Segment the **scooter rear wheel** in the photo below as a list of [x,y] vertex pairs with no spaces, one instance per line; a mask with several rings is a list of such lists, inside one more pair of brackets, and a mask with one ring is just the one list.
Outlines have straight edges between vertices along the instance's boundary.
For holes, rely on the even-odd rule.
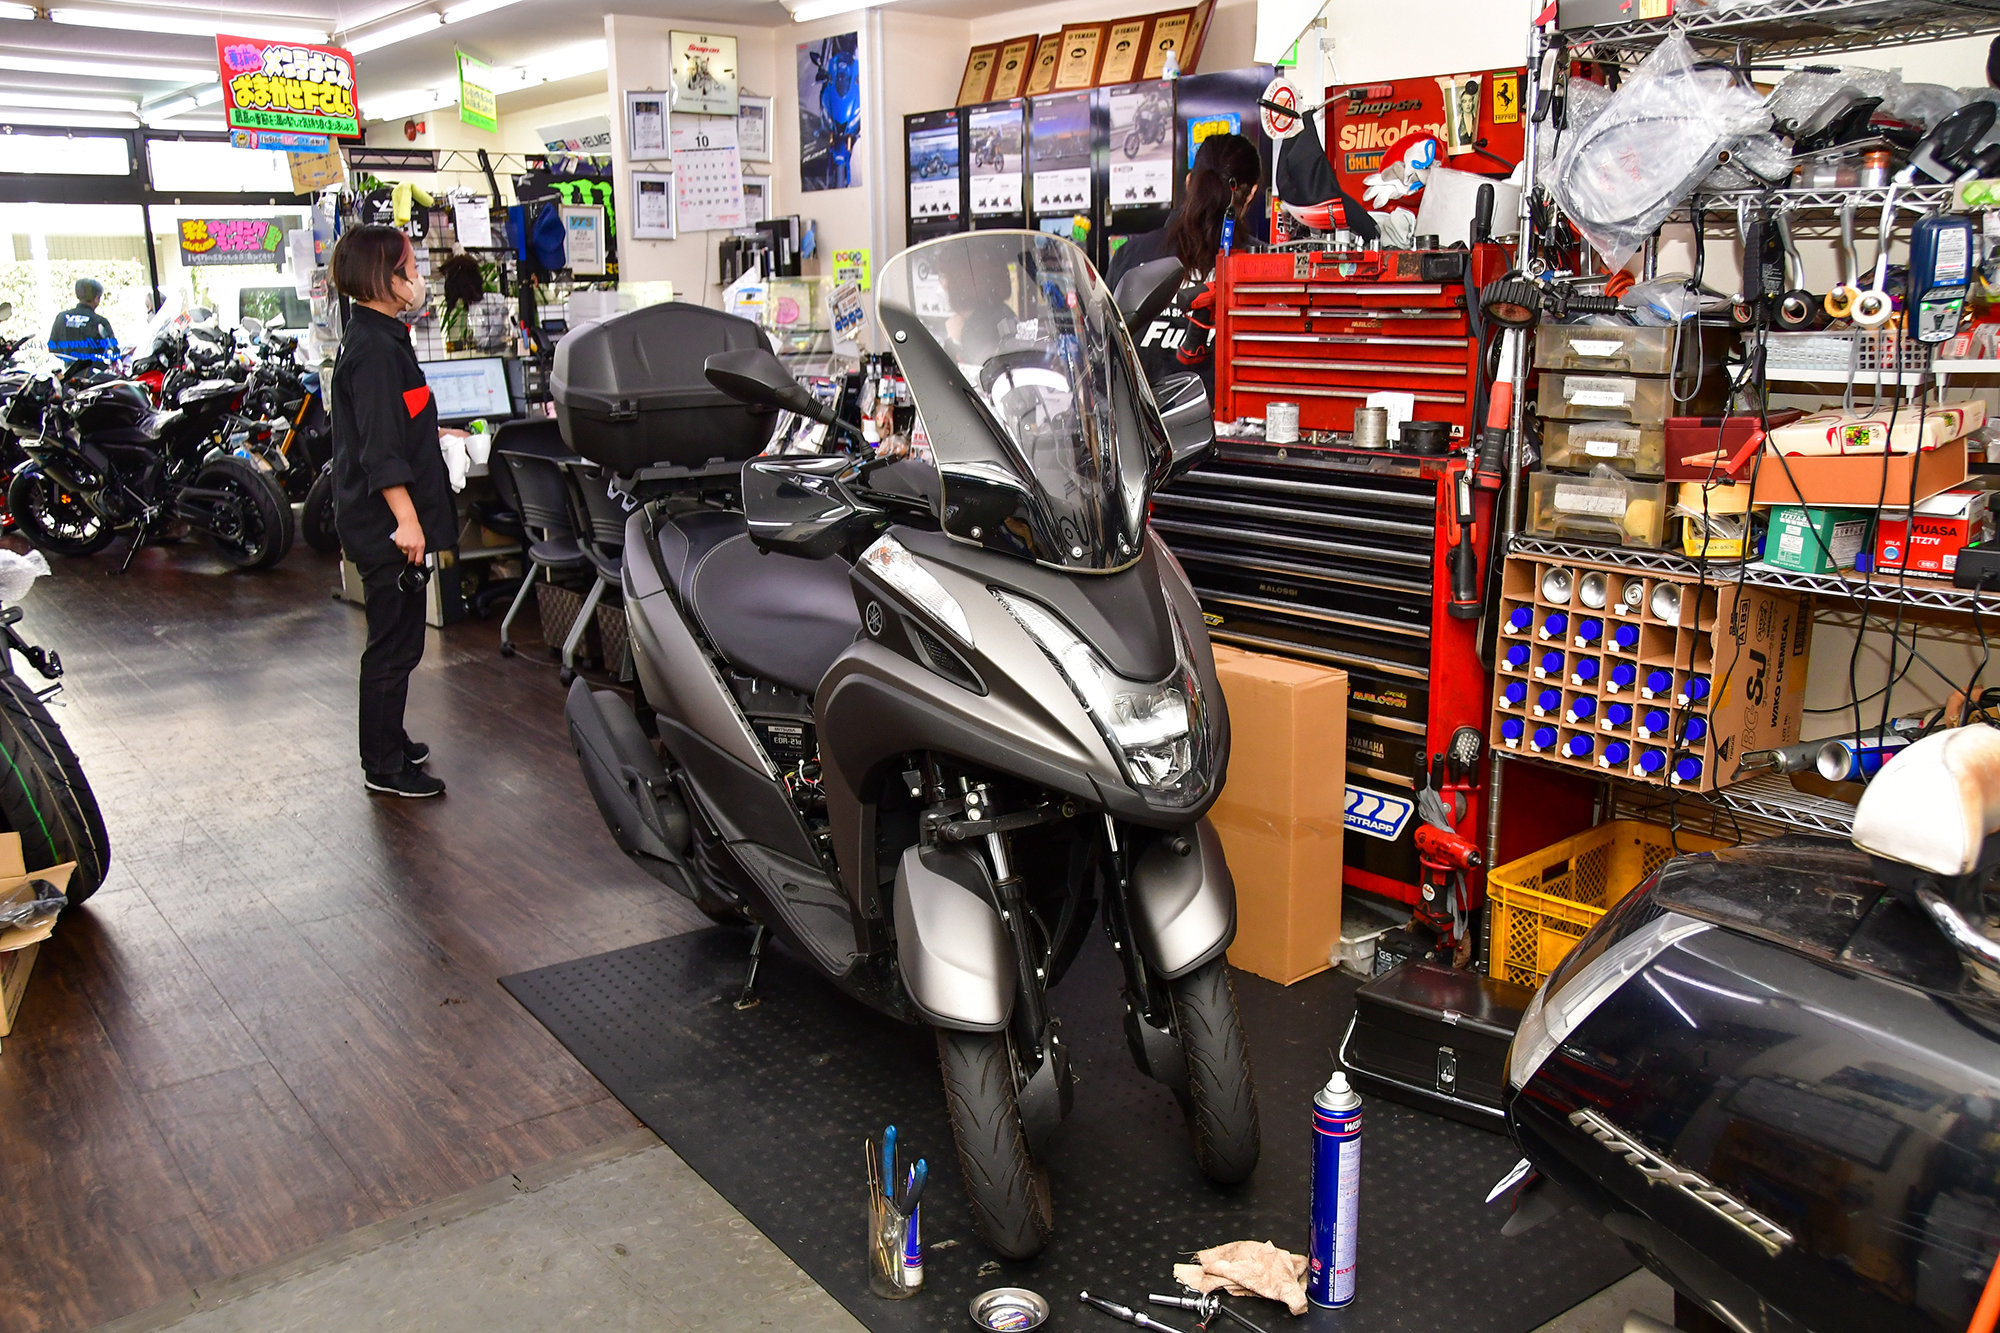
[[1169,983],[1176,1028],[1188,1070],[1188,1090],[1179,1097],[1199,1168],[1208,1179],[1220,1184],[1238,1184],[1250,1176],[1260,1156],[1259,1118],[1247,1049],[1225,959],[1218,958]]
[[960,1165],[977,1229],[990,1246],[1006,1260],[1025,1260],[1040,1252],[1053,1232],[1053,1205],[1046,1169],[1034,1159],[1023,1128],[1017,1102],[1014,1061],[1006,1033],[972,1033],[939,1029],[937,1036],[941,1071]]

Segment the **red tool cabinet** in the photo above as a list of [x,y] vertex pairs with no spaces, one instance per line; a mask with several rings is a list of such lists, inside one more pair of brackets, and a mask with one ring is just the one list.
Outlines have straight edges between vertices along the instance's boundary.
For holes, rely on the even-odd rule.
[[1298,403],[1301,431],[1348,432],[1355,412],[1371,393],[1394,389],[1415,395],[1415,419],[1450,423],[1455,441],[1471,433],[1478,362],[1468,311],[1468,267],[1472,292],[1505,273],[1509,261],[1503,248],[1488,244],[1469,251],[1283,251],[1229,255],[1218,268],[1216,310],[1217,420],[1261,419],[1273,399]]

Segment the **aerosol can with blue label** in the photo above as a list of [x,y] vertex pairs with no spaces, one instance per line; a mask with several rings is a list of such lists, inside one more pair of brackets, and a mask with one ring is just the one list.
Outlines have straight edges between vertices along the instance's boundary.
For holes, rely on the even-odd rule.
[[1315,1097],[1313,1118],[1314,1150],[1311,1183],[1311,1225],[1306,1293],[1312,1304],[1336,1308],[1350,1304],[1355,1298],[1362,1108],[1361,1098],[1350,1086],[1344,1072],[1336,1071]]

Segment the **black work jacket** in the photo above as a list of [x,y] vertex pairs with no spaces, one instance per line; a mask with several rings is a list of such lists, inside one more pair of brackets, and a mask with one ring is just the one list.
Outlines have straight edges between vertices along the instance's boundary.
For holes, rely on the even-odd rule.
[[80,304],[56,316],[48,338],[48,349],[62,359],[110,363],[119,356],[119,347],[109,322],[90,305]]
[[337,532],[346,556],[362,567],[401,559],[391,539],[397,522],[381,492],[396,485],[406,487],[424,532],[427,551],[448,549],[456,540],[456,510],[439,442],[436,404],[413,351],[408,331],[402,322],[355,303],[334,367],[328,404],[332,428],[332,473]]

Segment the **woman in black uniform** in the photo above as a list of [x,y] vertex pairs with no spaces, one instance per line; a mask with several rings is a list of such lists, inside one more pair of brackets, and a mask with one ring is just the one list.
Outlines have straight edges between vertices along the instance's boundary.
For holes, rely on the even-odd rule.
[[336,529],[344,552],[361,572],[368,637],[360,662],[359,743],[366,786],[370,791],[403,797],[441,796],[446,786],[420,768],[429,758],[429,746],[410,740],[403,727],[409,679],[424,653],[427,554],[450,548],[456,537],[455,507],[439,442],[436,407],[400,315],[422,307],[428,292],[406,235],[390,226],[366,225],[343,233],[330,261],[332,283],[353,305],[334,370],[329,402]]

